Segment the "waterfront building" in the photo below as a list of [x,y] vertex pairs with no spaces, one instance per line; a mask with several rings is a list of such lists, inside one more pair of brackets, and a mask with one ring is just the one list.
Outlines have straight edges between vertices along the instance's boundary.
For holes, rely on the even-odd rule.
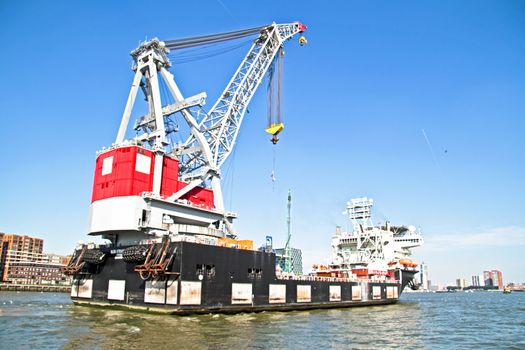
[[43,240],[38,238],[31,237],[24,235],[24,236],[12,234],[2,233],[0,247],[0,281],[7,281],[9,276],[11,265],[15,263],[23,261],[26,262],[36,262],[42,254],[43,250]]
[[70,257],[63,256],[55,254],[43,254],[43,239],[22,235],[1,233],[0,237],[0,282],[5,282],[19,284],[67,284],[69,280],[66,276],[61,273],[60,268],[68,264]]
[[498,289],[503,289],[503,285],[502,272],[498,270],[492,270],[490,271],[484,271],[483,273],[483,277],[485,282],[485,286],[491,286],[498,287]]
[[488,287],[493,286],[492,275],[490,271],[484,271],[483,273],[484,285]]
[[507,287],[514,291],[516,291],[525,292],[525,283],[516,283],[512,282],[508,284]]
[[423,261],[420,265],[420,281],[422,290],[426,290],[425,291],[429,290],[428,270],[427,263],[426,265]]
[[[297,275],[303,275],[302,257],[302,253],[300,249],[294,248],[290,248],[291,260],[292,272]],[[276,255],[276,265],[280,266],[281,270],[285,272],[285,266],[286,260],[284,255],[285,249],[283,248],[278,248],[273,251]]]
[[430,282],[432,281],[429,281],[429,291],[433,291],[434,292],[440,290],[441,290],[444,288],[440,285],[432,285]]
[[480,286],[485,286],[485,282],[484,279],[483,274],[479,274],[481,275],[478,275],[478,279],[479,279]]
[[458,278],[457,280],[456,278],[456,286],[462,289],[467,288],[465,287],[469,287],[468,286],[466,279],[462,278]]
[[71,256],[65,256],[52,253],[45,253],[45,260],[49,263],[64,266],[68,265],[71,258]]
[[498,289],[503,289],[503,283],[502,276],[502,272],[498,270],[493,270],[491,271],[492,279],[492,285],[498,287]]
[[472,286],[482,286],[482,284],[483,280],[480,280],[480,276],[479,275],[475,275],[473,276],[472,277]]

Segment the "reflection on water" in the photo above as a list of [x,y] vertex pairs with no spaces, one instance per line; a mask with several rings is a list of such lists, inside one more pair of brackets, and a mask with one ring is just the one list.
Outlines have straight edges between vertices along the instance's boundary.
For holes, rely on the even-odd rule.
[[407,348],[525,348],[525,293],[516,293],[505,295],[500,293],[410,294],[403,295],[401,302],[395,305],[342,309],[289,312],[266,312],[255,314],[221,315],[211,315],[184,317],[156,315],[73,306],[66,294],[26,293],[1,292],[0,297],[0,343],[4,349],[146,349],[194,348],[199,349],[281,349],[330,348],[339,349],[356,348],[360,349]]

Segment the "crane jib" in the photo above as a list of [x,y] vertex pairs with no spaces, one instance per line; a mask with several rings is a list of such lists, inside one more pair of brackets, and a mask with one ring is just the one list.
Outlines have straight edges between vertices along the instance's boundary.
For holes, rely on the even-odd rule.
[[[200,122],[213,154],[214,162],[219,168],[230,154],[245,113],[247,105],[279,50],[284,42],[297,34],[306,30],[306,26],[298,22],[290,24],[273,24],[264,28],[250,49],[234,75],[215,104]],[[187,164],[186,171],[188,173],[201,167],[204,159],[199,155],[191,159],[191,164]],[[195,146],[196,142],[195,136],[191,135],[185,143],[186,148]]]

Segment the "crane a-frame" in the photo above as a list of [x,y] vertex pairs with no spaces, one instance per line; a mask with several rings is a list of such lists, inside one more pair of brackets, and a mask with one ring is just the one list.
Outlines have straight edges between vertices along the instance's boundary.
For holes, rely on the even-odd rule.
[[[100,174],[95,173],[95,184],[91,212],[90,233],[102,234],[109,238],[116,231],[147,231],[162,230],[172,223],[201,225],[214,223],[219,230],[235,236],[231,223],[236,214],[225,213],[220,178],[220,169],[232,151],[248,106],[269,67],[285,41],[307,29],[302,23],[295,22],[290,24],[276,24],[234,32],[183,39],[162,41],[155,39],[144,42],[131,53],[134,60],[133,68],[135,74],[115,142],[110,149],[104,149],[99,156],[110,157],[109,151],[128,146],[146,147],[147,152],[138,150],[147,158],[140,158],[144,174],[150,175],[150,186],[138,184],[138,188],[147,189],[137,193],[135,184],[130,185],[132,195],[140,197],[141,201],[130,203],[94,205],[101,201],[115,196],[100,193],[105,189],[103,176],[107,176],[117,164],[113,160],[96,159]],[[167,70],[171,65],[168,55],[171,50],[196,46],[205,43],[215,43],[250,35],[259,34],[233,76],[211,109],[206,113],[202,108],[208,95],[202,93],[189,97],[184,97],[172,74]],[[179,112],[188,126],[190,133],[185,142],[177,145],[170,144],[168,134],[173,131],[167,124],[167,117]],[[187,208],[179,208],[181,204],[188,203],[188,196],[202,190],[203,183],[211,184],[213,206],[208,205],[209,196],[202,200],[207,210],[204,215],[198,214]],[[131,139],[124,138],[139,89],[143,90],[148,106],[148,112],[136,120],[134,128],[142,133]],[[119,226],[119,217],[126,214],[114,209],[126,205],[135,207],[135,213],[142,213],[137,225],[126,223]],[[182,185],[170,186],[165,178],[173,159],[177,162],[177,179]],[[162,104],[160,89],[160,78],[164,81],[174,102],[170,104]],[[139,154],[135,161],[135,171],[139,166]],[[96,194],[95,187],[103,183]],[[110,155],[118,159],[122,156]],[[119,197],[128,197],[120,193]],[[107,213],[112,210],[113,216]]]

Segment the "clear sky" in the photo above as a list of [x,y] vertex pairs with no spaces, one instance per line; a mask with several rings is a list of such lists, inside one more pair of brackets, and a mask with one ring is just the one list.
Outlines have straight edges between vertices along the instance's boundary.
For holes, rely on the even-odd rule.
[[[330,241],[336,225],[347,226],[343,211],[347,199],[366,195],[376,200],[376,221],[389,220],[395,224],[412,224],[421,228],[426,245],[414,251],[415,257],[428,263],[431,281],[445,283],[481,273],[485,269],[501,269],[505,282],[525,280],[525,1],[272,1],[256,2],[227,0],[146,2],[142,1],[5,1],[0,2],[0,35],[3,67],[0,88],[0,107],[4,141],[0,151],[0,231],[44,237],[46,251],[69,254],[78,240],[85,240],[96,150],[113,143],[132,79],[130,51],[146,38],[172,39],[300,20],[307,25],[308,46],[300,47],[295,39],[286,44],[283,116],[286,127],[277,146],[271,145],[264,131],[266,120],[266,92],[263,85],[253,100],[239,136],[236,151],[223,168],[227,207],[239,213],[237,228],[241,236],[263,244],[265,235],[272,235],[276,245],[284,245],[286,226],[286,193],[290,187],[293,197],[293,245],[303,250],[304,263],[327,262],[330,255]],[[209,108],[242,60],[247,46],[211,60],[176,65],[171,69],[186,97],[206,90]],[[274,158],[277,182],[270,181]]]

